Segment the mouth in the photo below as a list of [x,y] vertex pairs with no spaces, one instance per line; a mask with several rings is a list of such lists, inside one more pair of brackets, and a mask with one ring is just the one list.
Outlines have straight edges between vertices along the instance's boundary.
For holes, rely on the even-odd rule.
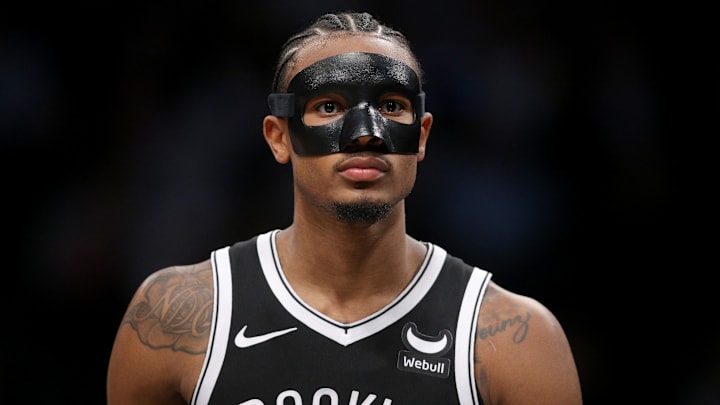
[[336,168],[342,177],[354,182],[365,182],[374,181],[384,176],[390,169],[391,165],[385,160],[376,156],[354,156],[341,161]]

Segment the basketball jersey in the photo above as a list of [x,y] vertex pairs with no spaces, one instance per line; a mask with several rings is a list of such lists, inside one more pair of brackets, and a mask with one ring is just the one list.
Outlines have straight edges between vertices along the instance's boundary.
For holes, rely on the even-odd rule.
[[295,293],[283,274],[275,241],[277,229],[211,252],[214,281],[214,304],[212,326],[205,360],[190,405],[406,405],[483,404],[476,388],[473,359],[478,313],[491,274],[451,256],[439,246],[426,242],[427,252],[421,267],[411,282],[397,298],[376,313],[352,323],[342,323],[328,317],[310,307]]

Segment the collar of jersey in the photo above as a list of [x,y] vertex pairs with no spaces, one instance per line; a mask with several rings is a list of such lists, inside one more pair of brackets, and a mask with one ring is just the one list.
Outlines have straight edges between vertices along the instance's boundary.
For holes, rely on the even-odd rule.
[[374,334],[395,322],[412,310],[425,295],[432,286],[440,272],[446,256],[446,251],[440,247],[429,243],[425,258],[419,271],[403,292],[385,307],[365,318],[349,324],[342,323],[334,320],[315,310],[302,300],[293,290],[285,276],[280,263],[275,239],[279,230],[274,230],[258,236],[257,247],[259,257],[263,272],[270,287],[276,297],[288,312],[305,325],[313,330],[342,345],[347,346]]

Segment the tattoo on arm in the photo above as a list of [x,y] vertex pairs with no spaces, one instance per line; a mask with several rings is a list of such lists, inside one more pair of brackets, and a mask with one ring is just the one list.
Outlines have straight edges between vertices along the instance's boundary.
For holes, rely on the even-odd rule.
[[144,290],[143,299],[128,309],[123,321],[135,329],[141,342],[150,348],[157,349],[167,348],[192,354],[204,354],[207,347],[213,309],[213,285],[211,268],[207,266],[190,266],[188,267],[177,267],[152,279]]
[[507,331],[513,331],[513,342],[519,344],[525,340],[529,329],[529,321],[531,317],[531,313],[527,312],[525,316],[519,314],[513,317],[502,320],[495,324],[489,324],[485,327],[477,329],[477,337],[483,340],[496,335],[496,334]]

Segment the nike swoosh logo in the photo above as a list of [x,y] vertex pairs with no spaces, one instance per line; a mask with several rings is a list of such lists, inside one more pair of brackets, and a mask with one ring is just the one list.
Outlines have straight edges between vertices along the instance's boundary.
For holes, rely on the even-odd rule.
[[260,335],[254,336],[249,337],[245,335],[247,327],[246,324],[238,333],[235,338],[234,342],[237,347],[242,348],[247,348],[267,341],[280,336],[297,330],[297,327],[294,327],[282,330],[272,332]]

